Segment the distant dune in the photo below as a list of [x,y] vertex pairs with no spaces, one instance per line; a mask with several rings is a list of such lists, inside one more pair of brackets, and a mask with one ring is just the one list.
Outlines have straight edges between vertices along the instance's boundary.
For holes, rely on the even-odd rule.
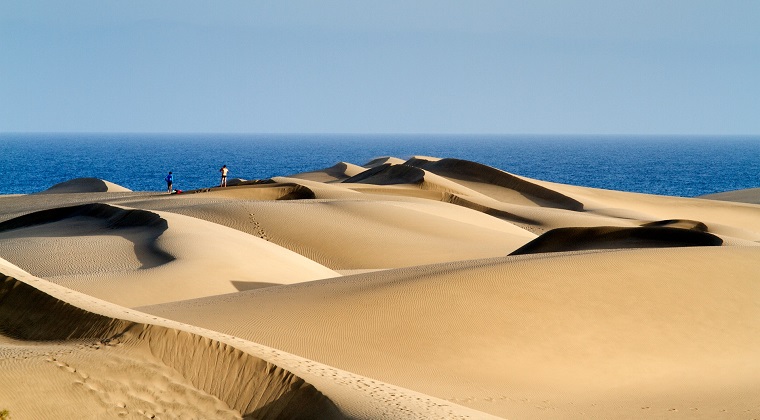
[[745,203],[756,204],[760,204],[760,188],[751,188],[753,189],[748,189],[724,192],[720,193],[706,195],[699,197],[702,198],[716,200]]
[[96,178],[78,178],[75,179],[56,184],[41,193],[59,194],[66,193],[83,193],[106,192],[130,192],[131,190],[110,182]]
[[264,180],[231,180],[225,189],[215,186],[179,194],[134,192],[100,179],[82,178],[58,184],[39,194],[0,196],[0,408],[9,410],[12,418],[227,418],[424,419],[751,418],[760,416],[760,287],[760,199],[755,189],[692,198],[681,198],[596,189],[527,178],[474,162],[417,156],[407,160],[383,156],[360,165],[343,161],[325,169]]

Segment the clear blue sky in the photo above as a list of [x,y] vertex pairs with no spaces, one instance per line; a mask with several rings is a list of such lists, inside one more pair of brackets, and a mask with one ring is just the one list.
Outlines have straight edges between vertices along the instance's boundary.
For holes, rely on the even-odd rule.
[[521,1],[375,0],[216,1],[178,0],[0,0],[0,132],[243,132],[266,133],[395,133],[760,134],[760,0]]

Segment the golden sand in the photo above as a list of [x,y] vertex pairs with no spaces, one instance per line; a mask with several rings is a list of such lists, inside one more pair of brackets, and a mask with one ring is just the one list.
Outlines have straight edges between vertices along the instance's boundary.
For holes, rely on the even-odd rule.
[[387,156],[361,166],[344,161],[324,170],[180,194],[133,192],[104,180],[82,179],[59,184],[40,194],[0,197],[0,404],[14,419],[81,418],[396,418],[544,418],[750,418],[760,416],[760,209],[758,189],[699,198],[679,198],[594,189],[534,180],[472,162],[418,156],[406,161]]

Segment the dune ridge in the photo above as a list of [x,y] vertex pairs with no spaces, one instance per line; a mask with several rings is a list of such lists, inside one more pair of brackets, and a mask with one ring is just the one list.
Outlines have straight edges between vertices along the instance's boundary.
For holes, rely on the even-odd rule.
[[[97,418],[135,414],[173,417],[180,413],[195,417],[232,418],[258,418],[328,419],[423,418],[489,419],[495,417],[462,406],[330,367],[243,339],[145,314],[90,297],[35,277],[0,259],[2,285],[0,299],[0,319],[7,328],[0,331],[0,366],[13,366],[11,370],[0,369],[0,377],[33,377],[35,382],[22,381],[9,388],[0,387],[11,399],[8,407],[14,413],[32,417],[46,417],[45,412],[60,416],[62,412],[80,418]],[[39,388],[45,386],[52,413],[39,403]],[[39,373],[51,379],[39,383]],[[157,379],[146,380],[145,374],[158,375]],[[122,378],[117,383],[107,377]],[[226,407],[237,409],[237,416]],[[73,398],[80,406],[70,405]],[[219,400],[215,405],[209,396]],[[8,364],[23,359],[23,363]]]
[[289,177],[294,178],[303,179],[320,182],[336,182],[344,180],[354,176],[366,170],[366,168],[346,162],[339,162],[331,167],[322,170],[292,175]]
[[56,222],[67,218],[78,217],[90,217],[104,220],[108,229],[116,229],[128,227],[145,227],[155,230],[158,234],[154,235],[160,237],[160,233],[166,230],[168,226],[165,220],[155,213],[138,209],[123,209],[103,203],[91,203],[66,207],[61,207],[34,212],[0,223],[0,232],[27,227]]
[[220,197],[240,199],[271,200],[290,200],[311,199],[315,199],[315,193],[306,186],[291,182],[287,182],[279,183],[269,179],[268,182],[256,181],[246,181],[228,185],[236,188],[211,188],[194,191],[185,192],[185,194],[190,194],[205,193],[212,197]]
[[0,334],[17,340],[32,341],[59,341],[84,340],[110,345],[119,342],[136,346],[141,342],[146,343],[152,354],[168,366],[178,371],[199,389],[214,395],[247,418],[310,418],[314,415],[325,418],[343,418],[335,406],[315,388],[286,370],[217,341],[193,334],[154,325],[143,324],[112,318],[83,310],[42,292],[27,284],[7,275],[2,275],[3,281],[0,287]]
[[423,182],[425,177],[425,173],[422,169],[401,165],[397,165],[386,163],[381,165],[375,166],[343,181],[345,183],[369,183],[379,185],[406,184],[419,184]]
[[582,211],[584,208],[582,203],[558,192],[530,182],[495,168],[474,162],[449,158],[433,161],[419,158],[409,160],[404,164],[428,170],[439,175],[462,181],[475,182],[502,187],[518,192],[540,205],[576,211]]

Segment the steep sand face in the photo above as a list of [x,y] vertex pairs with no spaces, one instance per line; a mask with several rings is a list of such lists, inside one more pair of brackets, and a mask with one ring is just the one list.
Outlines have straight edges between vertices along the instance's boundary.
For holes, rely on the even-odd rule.
[[[49,415],[70,418],[96,418],[131,416],[241,418],[309,418],[316,414],[328,418],[343,418],[337,408],[315,388],[289,372],[223,343],[187,332],[113,318],[86,311],[47,294],[27,283],[3,274],[0,286],[0,347],[2,351],[3,379],[0,389],[4,404],[17,418],[43,418]],[[15,270],[4,265],[0,270],[10,272]]]

